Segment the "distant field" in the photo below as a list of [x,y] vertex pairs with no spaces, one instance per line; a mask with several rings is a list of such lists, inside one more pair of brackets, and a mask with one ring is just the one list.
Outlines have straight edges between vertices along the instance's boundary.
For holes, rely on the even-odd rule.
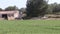
[[15,20],[16,21],[11,21],[3,20],[5,21],[0,21],[0,34],[60,34],[60,20],[17,20],[19,21]]

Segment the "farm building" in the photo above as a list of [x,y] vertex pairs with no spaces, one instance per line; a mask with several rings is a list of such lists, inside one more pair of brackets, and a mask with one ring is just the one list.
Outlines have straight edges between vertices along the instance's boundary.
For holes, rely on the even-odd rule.
[[0,11],[0,17],[1,21],[3,19],[12,20],[16,20],[14,19],[19,18],[19,11]]

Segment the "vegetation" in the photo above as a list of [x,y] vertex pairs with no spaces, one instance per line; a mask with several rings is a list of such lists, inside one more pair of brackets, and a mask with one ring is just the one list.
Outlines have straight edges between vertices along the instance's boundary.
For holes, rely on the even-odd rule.
[[28,16],[28,18],[35,17],[40,17],[40,18],[46,15],[47,14],[56,14],[60,15],[60,4],[55,3],[57,2],[50,4],[48,4],[48,0],[47,1],[45,0],[27,0],[27,4],[25,9],[23,6],[20,10],[17,6],[9,6],[4,9],[0,8],[0,11],[8,11],[19,10],[21,14],[22,11],[24,15],[25,14],[28,15],[23,17],[27,19]]
[[27,16],[32,17],[43,16],[44,15],[46,10],[48,6],[46,1],[44,0],[27,0]]
[[50,14],[60,14],[60,4],[57,4],[56,2],[52,4],[48,4],[48,6],[47,13]]
[[16,6],[10,6],[6,8],[5,7],[5,11],[8,11],[19,10]]
[[[0,34],[60,34],[60,20],[17,20],[10,21],[4,20],[0,20]],[[26,12],[28,18],[29,17],[33,17],[44,16],[46,14],[60,14],[60,4],[55,3],[51,4],[48,4],[46,0],[27,0],[27,8],[23,8],[19,9],[18,7],[14,6],[9,6],[3,10],[4,9],[0,8],[0,11],[7,11],[18,10],[24,13],[22,14],[25,14]],[[55,15],[55,16],[52,17],[55,18],[53,17],[58,18],[59,19],[60,17],[59,15]],[[27,17],[22,17],[25,19]],[[51,17],[50,15],[49,17]],[[57,16],[58,17],[56,17],[56,16]]]
[[16,21],[11,21],[3,20],[5,21],[0,21],[0,34],[60,34],[60,20],[24,20],[26,21],[22,20],[17,20],[19,21],[15,20]]
[[1,9],[0,7],[0,11],[3,11],[2,7]]

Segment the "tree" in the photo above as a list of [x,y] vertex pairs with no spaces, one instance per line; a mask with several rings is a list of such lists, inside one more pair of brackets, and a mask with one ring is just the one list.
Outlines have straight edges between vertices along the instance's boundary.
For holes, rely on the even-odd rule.
[[46,0],[27,0],[27,10],[26,8],[27,12],[27,16],[34,17],[40,16],[44,16],[45,13],[47,8],[48,8],[48,6]]
[[20,18],[25,19],[26,17],[26,8],[22,8],[19,10],[20,16]]
[[1,9],[0,7],[0,11],[3,11],[2,7]]
[[53,10],[53,13],[56,14],[60,14],[60,4],[55,3],[57,4],[56,5]]
[[5,8],[5,12],[6,11],[18,10],[19,9],[15,6],[8,6],[9,7]]
[[25,13],[26,12],[26,8],[22,8],[18,11]]
[[60,5],[55,2],[56,3],[48,4],[48,6],[47,13],[50,14],[52,14],[57,13],[60,7]]
[[60,4],[58,4],[55,2],[56,3],[48,4],[48,8],[47,13],[50,14],[59,14],[60,12]]

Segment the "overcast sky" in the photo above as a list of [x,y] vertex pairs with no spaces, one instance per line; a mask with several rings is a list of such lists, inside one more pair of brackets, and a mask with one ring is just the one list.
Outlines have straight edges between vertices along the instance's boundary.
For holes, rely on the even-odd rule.
[[[3,9],[9,6],[14,6],[15,5],[19,8],[26,7],[26,1],[28,0],[0,0],[0,8],[4,8]],[[49,0],[49,4],[51,3],[55,3],[54,2],[60,3],[60,0]]]
[[25,6],[26,4],[26,0],[0,0],[0,8],[4,8],[3,9],[9,6],[14,6],[15,4],[18,8],[27,7]]
[[60,3],[60,0],[49,0],[49,4],[52,3],[56,2],[59,3]]

